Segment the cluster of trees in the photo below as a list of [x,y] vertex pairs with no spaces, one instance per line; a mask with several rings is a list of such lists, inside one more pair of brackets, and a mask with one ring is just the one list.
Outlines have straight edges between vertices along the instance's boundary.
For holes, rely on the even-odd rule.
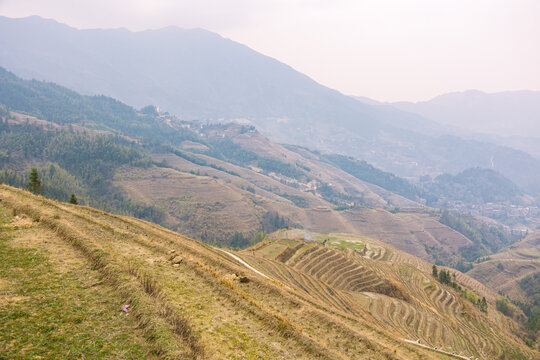
[[[86,197],[87,193],[82,181],[78,179],[62,168],[58,164],[49,162],[45,165],[34,168],[29,173],[23,172],[16,172],[8,169],[0,171],[0,177],[6,184],[21,188],[25,188],[37,194],[41,194],[48,198],[66,202],[70,199],[70,194],[76,193]],[[35,179],[39,177],[39,182]],[[87,198],[84,203],[88,203]],[[39,174],[36,178],[36,173]]]
[[[32,167],[28,175],[28,180],[24,188],[36,195],[43,195],[44,185],[42,180],[36,167]],[[6,177],[9,184],[12,179],[16,179],[17,184],[23,187],[22,185],[24,177],[22,176]],[[69,203],[77,205],[78,201],[76,196],[73,192],[69,199]],[[0,184],[3,184],[2,176],[0,176]],[[4,172],[4,174],[11,174],[11,172]]]
[[[28,174],[18,174],[12,171],[8,170],[0,172],[0,184],[5,183],[9,185],[29,190],[35,194],[44,195],[45,197],[74,204],[79,204],[81,200],[73,193],[69,194],[68,189],[73,187],[70,183],[72,176],[56,164],[51,163],[47,166],[39,168],[32,168]],[[86,195],[83,199],[84,204],[107,211],[148,220],[160,224],[165,218],[165,212],[161,209],[154,206],[150,206],[133,201],[124,197],[121,193],[111,190],[110,192],[94,196]],[[86,187],[80,187],[79,190],[81,194],[88,194]],[[57,184],[68,184],[67,188]],[[51,175],[54,173],[60,173],[65,175]],[[67,176],[67,180],[63,176]]]
[[303,171],[290,164],[276,159],[270,158],[264,158],[262,157],[258,159],[257,164],[260,168],[267,172],[272,172],[280,174],[298,180],[303,180],[308,181],[309,179]]
[[206,142],[206,144],[209,148],[208,155],[219,159],[228,161],[232,163],[240,166],[244,166],[255,161],[259,159],[259,155],[249,150],[243,148],[228,138],[222,138],[211,140]]
[[496,309],[506,316],[510,317],[523,324],[527,332],[524,340],[529,346],[533,346],[538,336],[540,329],[540,272],[537,272],[522,279],[519,284],[529,300],[524,302],[510,299],[500,292],[501,297],[496,300]]
[[274,192],[275,193],[280,196],[289,200],[296,206],[302,208],[308,208],[309,204],[307,200],[303,197],[298,195],[294,195],[286,193]]
[[465,236],[473,242],[473,246],[461,249],[461,254],[465,260],[471,262],[477,259],[488,255],[499,250],[501,248],[512,243],[512,239],[510,238],[498,227],[481,222],[476,221],[470,216],[456,213],[452,213],[445,208],[440,215],[439,222],[457,231]]
[[256,192],[255,187],[251,185],[246,186],[242,185],[240,187],[241,189],[249,192],[253,194],[257,193]]
[[290,220],[284,217],[279,215],[279,213],[272,211],[268,211],[262,216],[261,225],[262,230],[266,232],[266,233],[270,233],[275,231],[281,229],[289,227],[295,227]]
[[464,273],[465,273],[473,268],[473,267],[472,263],[468,262],[465,262],[461,259],[459,259],[454,267],[458,270]]
[[482,312],[487,313],[488,311],[488,305],[485,297],[482,297],[481,301],[480,299],[477,300],[476,305]]
[[[317,191],[325,200],[333,204],[338,206],[338,209],[345,209],[353,207],[356,205],[365,205],[364,199],[362,195],[358,196],[354,196],[346,194],[336,190],[333,186],[323,182],[318,186]],[[354,204],[352,206],[349,204]]]
[[116,137],[101,135],[90,136],[86,134],[64,131],[45,131],[37,126],[26,125],[7,125],[0,130],[0,150],[8,155],[6,163],[23,161],[32,162],[37,162],[45,160],[56,163],[71,174],[80,179],[97,192],[107,190],[108,183],[117,167],[124,165],[129,165],[137,167],[148,167],[152,162],[150,158],[137,149],[135,144],[125,145],[120,143]]
[[[496,309],[503,314],[515,320],[524,325],[527,332],[523,334],[526,344],[532,347],[537,339],[540,328],[540,310],[538,309],[539,303],[538,305],[539,300],[535,299],[530,303],[520,302],[521,301],[510,300],[506,297],[501,297],[496,300]],[[522,313],[518,310],[520,309],[524,312]]]
[[518,303],[518,305],[523,311],[527,317],[526,327],[532,332],[535,333],[540,330],[540,271],[524,278],[520,282],[520,287],[524,290],[528,298],[532,300],[527,303]]
[[506,298],[500,298],[496,300],[496,309],[505,315],[511,317],[513,317],[514,313],[514,308]]
[[446,270],[443,269],[439,271],[436,265],[432,265],[432,274],[437,280],[443,284],[448,285],[459,291],[463,290],[462,289],[460,285],[455,281],[456,276],[455,274],[451,274],[450,271]]
[[3,120],[8,118],[9,116],[9,112],[7,106],[3,104],[0,104],[0,120]]
[[238,249],[245,248],[251,245],[253,245],[263,240],[267,233],[261,230],[251,237],[249,235],[245,235],[239,232],[235,232],[232,238],[228,244],[230,247]]
[[228,170],[218,165],[212,164],[213,163],[208,163],[207,161],[189,153],[175,149],[172,147],[168,147],[168,150],[176,155],[185,159],[197,165],[210,167],[215,169],[229,174],[235,176],[240,177],[240,175],[234,171]]
[[436,265],[432,265],[432,273],[433,277],[443,284],[448,285],[452,287],[458,291],[465,297],[470,300],[483,312],[487,313],[488,309],[488,305],[485,297],[482,297],[482,299],[476,297],[472,298],[468,296],[467,291],[462,288],[455,280],[456,276],[448,271],[443,269],[439,271]]
[[511,201],[521,194],[521,192],[517,185],[497,172],[491,169],[471,168],[464,171],[456,175],[444,174],[437,177],[432,181],[423,183],[424,188],[431,193],[444,198],[463,201],[474,204],[481,204],[489,202],[500,202]]
[[8,108],[36,116],[42,119],[61,124],[90,122],[95,123],[126,123],[135,117],[136,111],[131,107],[111,98],[103,96],[84,96],[61,86],[51,83],[34,80],[23,80],[0,67],[0,98]]
[[[27,188],[33,192],[42,194],[47,197],[61,201],[76,201],[109,211],[135,216],[158,223],[164,219],[164,212],[154,207],[134,203],[125,198],[112,184],[112,178],[117,168],[123,165],[139,167],[147,167],[152,164],[152,160],[139,149],[137,144],[116,136],[92,135],[70,131],[45,129],[28,124],[11,124],[3,120],[0,125],[0,179],[6,184],[22,188]],[[22,164],[42,164],[29,171],[13,171]]]
[[351,157],[334,154],[322,155],[321,159],[326,161],[348,173],[359,179],[379,186],[385,189],[403,196],[409,199],[414,200],[425,199],[428,204],[435,202],[437,198],[404,179],[397,176],[391,173],[380,170],[376,168],[364,161],[355,159]]
[[229,243],[230,246],[234,248],[244,248],[255,244],[265,239],[267,233],[270,233],[280,229],[288,228],[293,227],[298,227],[298,225],[292,223],[289,219],[282,216],[278,213],[273,211],[268,211],[262,216],[261,225],[261,229],[252,236],[243,234],[237,231],[232,237]]
[[252,151],[245,149],[228,138],[221,138],[219,139],[211,140],[204,143],[211,149],[206,152],[207,154],[213,157],[230,162],[239,166],[244,167],[251,164],[255,164],[260,168],[266,172],[273,172],[291,178],[298,180],[307,180],[308,178],[302,169],[306,170],[306,167],[302,167],[297,164],[295,166],[274,158],[263,157]]
[[40,178],[36,168],[32,168],[29,175],[29,180],[26,186],[28,190],[35,194],[42,194],[43,190],[43,185]]

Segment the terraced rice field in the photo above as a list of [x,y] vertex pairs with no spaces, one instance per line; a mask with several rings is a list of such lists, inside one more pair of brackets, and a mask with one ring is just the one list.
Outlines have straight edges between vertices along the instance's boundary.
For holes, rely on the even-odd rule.
[[[242,252],[225,252],[147,222],[110,214],[90,208],[51,201],[4,185],[0,189],[0,210],[2,214],[2,245],[40,251],[51,264],[51,272],[60,271],[64,264],[71,264],[79,291],[86,291],[88,286],[78,274],[90,268],[102,294],[115,295],[102,304],[124,322],[125,336],[138,342],[138,352],[152,358],[175,359],[451,359],[449,356],[403,342],[403,338],[418,335],[428,343],[448,347],[484,359],[501,358],[518,351],[531,360],[536,356],[510,334],[474,309],[468,309],[468,315],[456,321],[451,314],[460,311],[459,302],[447,288],[444,292],[424,285],[427,274],[409,264],[393,264],[386,260],[373,260],[350,250],[341,251],[297,240],[270,240]],[[86,334],[71,340],[71,345],[83,349],[96,340]],[[92,303],[83,301],[73,304],[66,298],[67,305],[83,313],[92,309]],[[117,358],[126,343],[118,340],[118,352],[98,351],[100,358]],[[28,353],[40,353],[44,344],[37,342],[27,342],[23,346]],[[11,312],[14,305],[0,299],[0,317]],[[11,327],[10,334],[20,338],[28,329]],[[256,273],[229,254],[237,256],[269,278]],[[20,301],[18,307],[39,298],[39,292]],[[0,335],[0,349],[7,349],[8,344],[3,331]],[[96,321],[109,322],[109,317],[95,313]],[[119,308],[121,304],[130,305],[127,317]],[[14,289],[9,291],[10,300],[19,296]],[[72,329],[83,331],[75,321]],[[58,339],[58,335],[53,328],[51,336]],[[17,347],[8,349],[15,355]]]
[[[406,338],[419,339],[424,344],[451,352],[473,355],[480,358],[488,358],[509,356],[508,340],[501,333],[502,329],[486,324],[490,320],[505,326],[509,321],[496,311],[490,311],[488,316],[479,312],[477,308],[453,289],[438,282],[431,277],[431,264],[375,240],[364,237],[356,240],[363,241],[363,251],[353,250],[349,247],[335,246],[347,239],[352,242],[356,237],[345,234],[330,234],[316,237],[318,241],[302,240],[302,231],[292,230],[280,235],[274,235],[275,240],[260,244],[243,253],[261,269],[269,268],[270,259],[281,264],[282,271],[295,272],[297,278],[304,278],[308,275],[334,289],[339,289],[340,301],[348,305],[346,310],[353,313],[359,308],[366,310],[382,326],[390,326],[403,332]],[[479,296],[485,296],[494,301],[494,293],[460,272],[456,280],[473,289],[481,289]],[[310,287],[310,282],[305,280],[299,284],[304,291],[314,294],[323,294],[319,289],[325,286]],[[267,262],[255,261],[257,255],[268,258]],[[308,234],[308,238],[315,238]],[[279,240],[282,235],[285,239]]]

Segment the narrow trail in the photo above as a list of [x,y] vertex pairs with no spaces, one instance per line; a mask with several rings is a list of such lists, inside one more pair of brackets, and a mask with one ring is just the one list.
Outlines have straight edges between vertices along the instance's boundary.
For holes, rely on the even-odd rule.
[[254,268],[239,257],[227,251],[222,249],[216,248],[216,249],[221,251],[227,254],[240,263],[251,270],[260,275],[271,280],[273,279],[258,270]]
[[475,357],[473,356],[468,357],[461,355],[445,351],[440,349],[434,348],[424,344],[419,343],[419,342],[407,339],[403,339],[404,342],[428,349],[437,352],[442,353],[446,355],[462,359],[468,360],[475,359]]

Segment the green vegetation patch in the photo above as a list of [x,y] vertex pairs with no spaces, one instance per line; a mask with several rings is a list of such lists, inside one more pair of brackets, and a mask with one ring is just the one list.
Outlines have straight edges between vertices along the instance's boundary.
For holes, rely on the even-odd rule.
[[326,245],[329,246],[333,247],[341,251],[343,251],[346,249],[358,250],[359,251],[363,250],[365,244],[362,243],[343,240],[331,240],[326,242]]
[[[0,295],[0,359],[35,359],[39,358],[54,359],[74,358],[111,359],[136,359],[149,358],[151,353],[143,338],[137,335],[133,321],[121,311],[122,304],[114,298],[114,294],[101,286],[83,286],[84,281],[88,282],[89,275],[95,275],[86,264],[81,272],[71,271],[59,272],[49,262],[45,251],[36,249],[11,246],[10,241],[15,232],[0,228]],[[7,218],[5,211],[0,213],[0,225],[6,222]]]
[[361,236],[356,236],[354,240],[350,239],[344,239],[345,236],[341,235],[342,236],[319,234],[314,240],[321,243],[324,243],[325,245],[333,247],[341,251],[348,249],[361,251],[365,248],[365,243],[361,242],[359,239],[365,238]]
[[510,244],[514,241],[506,235],[500,227],[475,220],[472,216],[449,211],[445,209],[442,211],[439,222],[457,231],[472,241],[473,245],[469,247],[465,247],[460,249],[461,254],[464,259],[468,261],[473,261],[477,259],[488,255],[493,252],[496,252],[503,247]]
[[429,194],[424,193],[422,190],[405,180],[391,173],[385,172],[376,168],[364,161],[353,159],[355,158],[334,154],[322,156],[321,160],[326,161],[359,179],[379,186],[383,188],[413,200],[417,200],[420,198],[426,198],[430,201],[434,201]]

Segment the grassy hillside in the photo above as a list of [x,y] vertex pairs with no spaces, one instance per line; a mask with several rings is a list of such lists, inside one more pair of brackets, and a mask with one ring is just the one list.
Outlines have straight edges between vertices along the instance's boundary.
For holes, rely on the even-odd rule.
[[[173,358],[320,359],[453,359],[437,349],[483,359],[533,359],[537,355],[508,331],[516,326],[493,311],[484,314],[461,298],[452,289],[433,280],[430,274],[407,260],[414,258],[393,248],[385,248],[389,255],[382,255],[376,240],[363,238],[365,254],[298,240],[269,240],[242,252],[225,252],[144,221],[109,214],[91,208],[51,201],[2,184],[0,192],[2,266],[0,270],[1,300],[0,347],[9,358],[58,357],[60,348],[68,343],[76,357],[92,356],[102,358],[135,357]],[[435,350],[404,342],[403,338],[416,339]],[[109,341],[95,342],[95,333],[101,333]],[[73,289],[68,292],[59,290],[66,287]],[[317,256],[323,261],[311,262]]]
[[360,161],[353,158],[334,154],[332,155],[325,155],[323,158],[338,167],[350,174],[364,181],[378,185],[388,190],[415,201],[422,200],[427,198],[428,202],[432,202],[433,200],[429,195],[425,194],[418,188],[407,181],[392,174],[375,168],[371,165],[364,161]]

